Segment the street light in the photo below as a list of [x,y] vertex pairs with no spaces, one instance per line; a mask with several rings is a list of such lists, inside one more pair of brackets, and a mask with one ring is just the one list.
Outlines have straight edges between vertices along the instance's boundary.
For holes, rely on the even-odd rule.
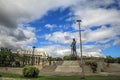
[[32,57],[32,65],[34,65],[34,54],[35,46],[31,47],[33,48]]
[[80,26],[81,20],[77,20],[79,27],[79,34],[80,42],[80,46],[81,58],[81,62],[82,70],[82,74],[81,78],[85,78],[84,73],[84,66],[83,62],[82,49],[82,45],[81,34],[81,30],[80,32],[81,28]]

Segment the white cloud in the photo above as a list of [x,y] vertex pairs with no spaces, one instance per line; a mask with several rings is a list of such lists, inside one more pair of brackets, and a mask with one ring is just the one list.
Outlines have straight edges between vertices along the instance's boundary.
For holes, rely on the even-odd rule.
[[[66,1],[62,0],[58,2],[58,0],[51,0],[53,1],[49,0],[43,0],[45,1],[36,0],[28,0],[30,1],[26,0],[23,1],[19,0],[15,1],[13,0],[11,1],[7,0],[8,3],[6,4],[11,4],[11,3],[16,5],[18,6],[15,6],[16,7],[21,9],[25,11],[31,16],[31,20],[34,20],[40,18],[44,15],[50,10],[54,10],[60,7],[64,9],[65,8],[70,6],[71,5],[75,4],[77,1],[78,0],[64,0]],[[14,6],[13,4],[13,8]]]
[[36,49],[39,51],[39,50],[42,51],[46,51],[47,52],[49,56],[60,57],[64,57],[62,56],[72,54],[70,52],[70,48],[65,46],[57,45],[48,45],[50,46],[45,46],[41,48]]
[[[59,8],[60,7],[64,9],[64,8],[71,7],[72,12],[73,10],[74,15],[76,15],[78,19],[79,18],[83,20],[83,26],[88,26],[99,25],[109,23],[120,22],[119,20],[120,16],[118,15],[120,15],[119,11],[118,11],[114,9],[108,9],[98,8],[101,6],[107,6],[112,3],[114,3],[114,1],[113,0],[105,1],[107,0],[99,1],[92,1],[86,0],[82,1],[78,0],[60,0],[59,2],[56,0],[51,0],[53,1],[47,0],[43,1],[35,0],[28,0],[30,1],[26,0],[22,1],[21,0],[13,1],[15,0],[8,1],[10,0],[3,1],[5,0],[1,0],[1,5],[2,5],[0,9],[2,10],[1,12],[5,13],[4,16],[5,14],[10,22],[11,20],[13,24],[10,25],[18,24],[22,22],[26,22],[33,21],[42,17],[45,15],[47,15],[47,12],[51,10],[55,10]],[[112,20],[111,18],[112,16]],[[76,20],[76,17],[75,18]]]
[[120,45],[120,39],[118,38],[116,38],[113,44],[114,45]]
[[27,46],[27,45],[37,41],[36,36],[33,30],[35,29],[31,27],[20,27],[16,29],[13,30],[15,31],[11,31],[7,28],[5,27],[1,27],[0,25],[0,31],[1,29],[0,36],[1,34],[0,40],[1,44],[0,47],[6,47],[15,49],[20,48],[24,47],[22,46]]
[[[36,49],[36,50],[40,51],[38,50],[42,51],[46,51],[47,52],[49,56],[60,57],[62,57],[66,55],[70,55],[71,53],[71,47],[69,46],[53,45],[48,45],[50,46],[46,46],[39,48]],[[83,49],[83,55],[85,56],[89,56],[90,58],[91,55],[97,57],[101,57],[105,56],[103,55],[98,47],[94,45],[89,45],[91,46],[86,45],[88,46],[84,46]],[[77,48],[77,55],[81,56],[80,55],[80,50],[78,46]]]
[[45,27],[50,29],[52,32],[53,28],[58,27],[54,24],[46,24]]
[[[105,57],[102,52],[101,50],[106,50],[104,49],[108,48],[113,45],[119,45],[120,41],[119,38],[115,38],[119,35],[120,35],[119,31],[120,29],[119,25],[113,25],[110,27],[102,26],[102,27],[95,30],[94,31],[90,29],[88,29],[84,31],[82,31],[82,42],[84,43],[91,42],[95,42],[96,45],[83,45],[83,55],[88,56],[92,56],[99,57],[97,56],[101,57]],[[54,32],[54,33],[46,35],[46,39],[49,41],[51,41],[64,44],[71,44],[72,40],[72,38],[75,38],[77,42],[77,50],[79,57],[80,55],[80,51],[78,46],[79,44],[79,33],[77,32]],[[61,52],[61,53],[55,52],[56,53],[59,55],[62,53],[62,51],[63,51],[65,50],[61,47],[60,46],[58,51]],[[115,40],[113,44],[107,43],[112,40]],[[100,43],[104,44],[102,45],[98,44]],[[53,53],[51,52],[47,51],[49,52],[47,53]],[[70,47],[67,49],[70,50]],[[65,54],[64,51],[63,54]]]
[[76,38],[77,41],[79,38],[77,34],[79,32],[75,33],[68,32],[64,32],[58,31],[60,32],[55,32],[51,34],[47,34],[45,35],[45,39],[51,41],[59,43],[68,44],[69,44],[73,41],[70,41],[74,38]]
[[[113,9],[108,9],[98,8],[96,9],[91,9],[77,10],[75,12],[75,16],[76,14],[77,18],[82,20],[81,25],[82,27],[80,28],[84,28],[83,29],[95,26],[105,25],[106,24],[119,24],[120,22],[119,17],[120,19],[120,11]],[[73,25],[72,27],[75,29],[78,29],[78,25],[74,24]]]
[[89,30],[83,33],[83,37],[85,38],[85,42],[91,41],[92,42],[96,41],[94,42],[100,42],[105,43],[111,40],[113,40],[118,36],[116,35],[120,35],[119,30],[120,32],[120,27],[118,26],[114,26],[107,28],[109,27],[102,26],[102,27],[98,29],[93,31],[91,30]]
[[95,57],[104,57],[106,55],[103,55],[103,54],[99,46],[100,45],[83,45],[83,54],[84,56]]
[[98,52],[86,52],[86,55],[87,53],[89,57],[105,57],[102,53]]
[[[84,43],[91,42],[102,43],[106,43],[110,41],[110,40],[114,40],[117,36],[118,35],[120,35],[119,30],[120,32],[120,27],[118,26],[112,25],[114,26],[110,27],[102,26],[102,27],[95,30],[94,31],[90,29],[86,29],[85,31],[82,31],[82,42]],[[74,37],[79,44],[79,33],[77,32],[64,32],[58,31],[60,32],[53,32],[55,33],[45,35],[46,40],[47,40],[60,43],[67,43],[67,44],[71,43],[72,37],[73,39]]]
[[[47,12],[53,10],[55,10],[59,8],[64,9],[68,7],[70,7],[71,12],[70,13],[75,16],[74,17],[66,19],[66,20],[70,21],[71,20],[81,19],[82,21],[81,26],[85,31],[82,32],[82,39],[84,43],[91,42],[95,42],[106,43],[111,40],[112,40],[116,41],[112,44],[115,45],[116,45],[120,43],[119,38],[116,39],[117,35],[120,35],[120,26],[119,28],[120,20],[120,11],[116,9],[113,8],[109,9],[105,8],[110,4],[115,3],[115,1],[113,0],[101,0],[103,1],[97,0],[60,0],[58,3],[58,0],[42,0],[44,1],[38,0],[15,0],[17,1],[11,0],[1,0],[0,3],[0,48],[1,46],[4,47],[24,47],[24,48],[29,44],[34,42],[37,41],[35,33],[35,28],[30,28],[32,27],[26,26],[27,27],[19,26],[25,23],[34,21],[34,20],[42,18],[45,15],[47,15]],[[69,44],[72,42],[72,38],[74,38],[78,41],[76,42],[79,43],[79,33],[77,32],[65,32],[60,31],[49,34],[48,33],[45,37],[46,40],[59,43],[65,44]],[[52,54],[56,56],[59,55],[67,54],[70,52],[69,49],[64,46],[56,45],[52,45],[54,46],[49,46],[43,47],[43,48],[48,50],[51,55],[53,55]],[[88,28],[95,26],[100,26],[98,25],[102,25],[102,27],[98,29],[93,31]],[[56,26],[53,24],[46,24],[46,27],[52,29]],[[78,30],[78,24],[74,23],[72,27]],[[109,24],[113,26],[109,28],[103,26],[106,24]],[[56,50],[56,47],[58,47],[58,50]],[[98,48],[96,52],[99,51]],[[107,47],[110,45],[106,45]],[[103,6],[103,8],[100,7]],[[67,26],[66,30],[68,28]],[[60,27],[62,26],[57,26]]]
[[[80,1],[75,5],[72,7],[71,8],[72,14],[74,15],[74,19],[71,20],[75,20],[80,19],[82,20],[81,24],[81,28],[84,29],[96,26],[104,25],[109,24],[119,24],[120,22],[119,17],[120,19],[120,11],[114,7],[109,8],[107,7],[110,7],[111,4],[117,4],[117,2],[113,0],[101,0],[103,1],[95,0],[82,0]],[[76,23],[74,23],[72,27],[73,27],[73,28],[78,30],[78,24]],[[70,20],[69,17],[68,20]]]
[[[102,56],[100,52],[100,49],[104,49],[110,47],[111,45],[106,43],[109,42],[111,40],[115,40],[114,45],[117,43],[119,44],[119,40],[116,40],[117,35],[120,35],[120,26],[119,28],[120,20],[120,11],[114,8],[107,9],[107,7],[111,4],[115,3],[115,1],[111,0],[105,0],[101,1],[97,0],[92,1],[88,0],[82,0],[80,1],[71,7],[72,15],[76,15],[75,16],[71,18],[73,19],[69,18],[66,20],[75,20],[80,19],[82,20],[81,24],[81,28],[85,30],[86,31],[82,31],[82,39],[83,43],[92,42],[101,43],[105,45],[97,45],[100,47],[95,48],[95,46],[90,48],[90,50],[86,47],[84,48],[84,52],[91,52],[90,54],[94,55],[95,56]],[[78,44],[79,42],[79,36],[78,32],[64,32],[58,31],[60,32],[56,32],[46,35],[46,38],[47,40],[66,44],[64,43],[70,44],[72,39],[72,38],[76,38]],[[79,30],[78,29],[78,25],[79,24],[75,23],[72,25],[73,29]],[[95,30],[91,30],[90,28],[95,26],[102,26],[102,27]],[[104,25],[109,24],[112,26],[108,28]],[[100,7],[102,6],[103,8]]]
[[[1,27],[0,32],[0,41],[1,45],[0,46],[3,47],[13,47],[15,48],[23,46],[29,43],[32,43],[36,41],[36,36],[34,31],[33,28],[27,26],[23,27],[21,27],[22,24],[39,19],[45,15],[47,15],[47,12],[51,10],[54,10],[60,7],[64,9],[65,8],[76,3],[77,0],[66,0],[62,0],[58,2],[57,0],[46,0],[42,1],[38,0],[23,0],[25,1],[19,0],[15,1],[13,0],[9,0],[3,1],[5,0],[0,0],[0,29]],[[25,38],[24,39],[24,40],[21,39]]]

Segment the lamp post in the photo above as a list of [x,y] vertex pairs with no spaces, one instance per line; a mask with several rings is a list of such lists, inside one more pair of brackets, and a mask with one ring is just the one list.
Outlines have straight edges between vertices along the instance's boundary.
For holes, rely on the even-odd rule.
[[85,78],[84,73],[84,66],[83,62],[82,49],[82,45],[81,34],[81,30],[80,32],[81,28],[80,26],[81,20],[77,20],[79,27],[79,34],[80,42],[80,46],[81,58],[81,62],[82,70],[82,74],[81,78]]
[[34,54],[35,46],[31,47],[33,48],[32,57],[32,65],[34,65]]

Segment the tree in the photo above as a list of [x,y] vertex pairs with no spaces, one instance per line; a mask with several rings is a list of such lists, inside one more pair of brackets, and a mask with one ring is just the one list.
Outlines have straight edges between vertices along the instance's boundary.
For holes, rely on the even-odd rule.
[[62,58],[58,57],[55,59],[58,61],[62,61]]
[[11,65],[14,60],[14,58],[12,54],[11,49],[5,48],[1,48],[0,51],[0,66],[11,66]]
[[69,55],[68,57],[67,55],[62,58],[65,60],[70,60]]
[[92,62],[91,61],[90,66],[94,74],[97,70],[98,64],[96,62]]
[[118,57],[117,59],[116,57],[116,62],[119,63],[120,63],[120,57]]
[[16,53],[12,53],[13,58],[14,56],[14,61],[12,65],[12,66],[16,67],[20,67],[20,61],[21,57],[20,54]]
[[110,56],[106,56],[105,62],[110,63],[114,63],[115,61],[115,59],[114,58]]

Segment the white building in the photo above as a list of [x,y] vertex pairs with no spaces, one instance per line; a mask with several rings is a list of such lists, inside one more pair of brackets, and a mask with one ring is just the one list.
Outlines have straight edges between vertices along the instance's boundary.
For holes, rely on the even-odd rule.
[[42,65],[47,63],[48,61],[48,56],[46,52],[44,51],[36,51],[35,49],[34,53],[32,50],[24,50],[20,49],[22,50],[17,50],[17,53],[24,58],[22,59],[21,64],[25,65],[30,64],[37,65],[41,65],[42,63]]

